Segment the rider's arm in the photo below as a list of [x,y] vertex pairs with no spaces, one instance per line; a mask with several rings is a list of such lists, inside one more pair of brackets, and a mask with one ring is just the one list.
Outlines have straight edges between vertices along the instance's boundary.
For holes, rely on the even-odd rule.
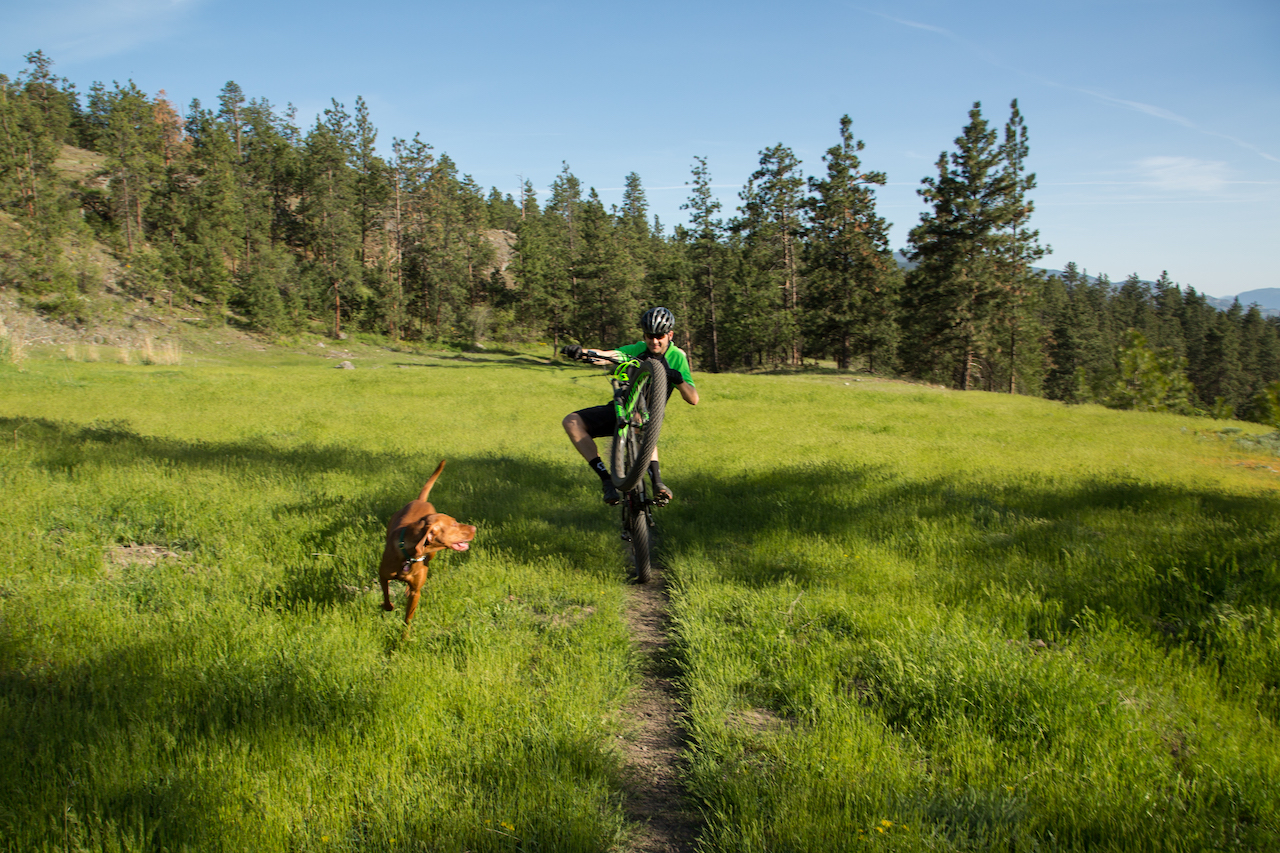
[[600,365],[610,364],[611,362],[604,360],[606,359],[621,360],[624,356],[619,350],[590,350],[588,351],[602,358],[590,358],[584,352],[584,360],[588,361],[593,364]]
[[682,398],[690,405],[696,405],[699,401],[699,396],[696,387],[688,382],[682,382],[676,386],[676,390],[678,390]]

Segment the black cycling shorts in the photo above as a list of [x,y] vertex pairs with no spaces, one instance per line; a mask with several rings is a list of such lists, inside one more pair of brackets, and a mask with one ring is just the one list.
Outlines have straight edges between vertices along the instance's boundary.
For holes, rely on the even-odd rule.
[[610,403],[581,409],[575,412],[583,419],[588,433],[593,438],[609,437],[613,435],[616,422],[616,418],[613,405]]

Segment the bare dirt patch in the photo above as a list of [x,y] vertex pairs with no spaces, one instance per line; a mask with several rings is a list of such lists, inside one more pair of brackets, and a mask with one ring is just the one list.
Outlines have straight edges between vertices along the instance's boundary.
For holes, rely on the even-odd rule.
[[681,751],[685,743],[685,731],[682,723],[675,669],[670,653],[667,587],[662,569],[655,566],[650,583],[632,586],[628,612],[629,627],[644,659],[642,684],[627,714],[635,726],[622,745],[630,777],[627,814],[640,828],[632,841],[630,853],[680,853],[693,850],[702,822],[686,798],[680,782]]
[[145,544],[128,543],[111,548],[107,553],[107,560],[110,564],[119,566],[138,565],[154,566],[166,561],[179,559],[185,556],[162,546]]

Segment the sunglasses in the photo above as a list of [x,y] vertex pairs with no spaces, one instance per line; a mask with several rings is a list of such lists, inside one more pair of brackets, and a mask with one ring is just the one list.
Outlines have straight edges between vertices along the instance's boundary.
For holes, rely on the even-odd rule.
[[659,334],[655,334],[647,332],[644,332],[643,335],[646,339],[657,340],[666,337],[666,335],[671,333]]

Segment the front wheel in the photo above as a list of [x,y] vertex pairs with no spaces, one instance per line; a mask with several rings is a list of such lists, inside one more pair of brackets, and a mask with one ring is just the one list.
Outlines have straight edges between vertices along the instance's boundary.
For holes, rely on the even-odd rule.
[[635,402],[634,410],[645,422],[641,425],[623,425],[614,433],[611,449],[611,474],[615,486],[622,492],[629,492],[640,480],[656,450],[664,416],[667,397],[667,379],[664,363],[653,359],[645,359],[640,362],[640,369],[649,375],[637,377],[639,398]]

